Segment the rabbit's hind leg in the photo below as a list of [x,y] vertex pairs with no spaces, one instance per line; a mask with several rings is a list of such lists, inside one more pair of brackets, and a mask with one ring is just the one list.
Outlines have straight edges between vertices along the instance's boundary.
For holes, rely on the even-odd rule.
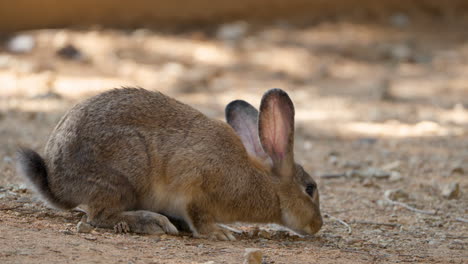
[[135,210],[137,202],[135,191],[129,183],[125,181],[125,177],[116,177],[111,181],[106,181],[106,185],[100,184],[95,184],[91,192],[90,198],[87,204],[88,209],[87,214],[88,223],[96,227],[107,228],[113,228],[117,232],[130,232],[146,234],[160,234],[158,233],[178,234],[178,230],[169,220],[166,216],[154,212],[143,210]]
[[126,225],[129,230],[136,233],[146,234],[150,234],[167,233],[173,235],[177,235],[178,231],[176,227],[172,224],[166,216],[154,212],[142,210],[136,211],[126,211],[121,213],[119,217],[123,220],[115,225],[114,228],[119,233],[119,225],[123,224]]
[[96,217],[90,214],[89,221],[91,225],[104,228],[114,228],[115,232],[120,233],[133,232],[143,234],[159,234],[166,233],[174,235],[178,235],[178,230],[169,220],[166,216],[154,212],[142,210],[133,211],[111,212],[110,209],[108,214],[104,211]]

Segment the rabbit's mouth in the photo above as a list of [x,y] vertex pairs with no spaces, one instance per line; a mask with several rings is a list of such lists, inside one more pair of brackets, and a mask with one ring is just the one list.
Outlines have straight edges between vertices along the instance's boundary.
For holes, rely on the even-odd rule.
[[318,232],[320,230],[321,226],[320,226],[317,228],[313,228],[310,226],[306,226],[305,228],[301,229],[291,228],[287,228],[289,229],[295,233],[301,236],[302,237],[307,237],[312,236]]

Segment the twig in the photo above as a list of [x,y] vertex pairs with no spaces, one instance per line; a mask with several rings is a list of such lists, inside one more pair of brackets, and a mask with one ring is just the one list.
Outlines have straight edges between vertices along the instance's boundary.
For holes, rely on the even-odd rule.
[[370,252],[359,250],[348,248],[340,248],[341,251],[360,254],[373,255]]
[[368,225],[380,225],[394,227],[400,227],[401,225],[402,224],[394,223],[384,223],[368,221],[353,221],[352,223]]
[[320,178],[325,179],[331,179],[344,177],[347,175],[344,173],[338,173],[336,174],[323,174],[319,176]]
[[12,210],[17,209],[23,206],[20,205],[16,205],[18,206],[4,207],[0,207],[0,210]]
[[449,235],[445,235],[446,238],[455,239],[468,239],[468,236],[459,236]]
[[333,220],[334,220],[347,227],[348,231],[348,234],[351,234],[352,233],[352,229],[350,225],[349,225],[344,221],[340,219],[330,215],[326,214],[325,215],[325,216],[331,218]]
[[468,223],[468,219],[462,218],[463,217],[459,217],[455,218],[455,220],[461,222]]
[[384,195],[385,200],[391,204],[400,206],[405,208],[409,210],[417,213],[430,215],[434,215],[437,213],[433,210],[428,211],[426,210],[421,210],[411,206],[405,203],[400,202],[393,200],[388,197],[388,193]]

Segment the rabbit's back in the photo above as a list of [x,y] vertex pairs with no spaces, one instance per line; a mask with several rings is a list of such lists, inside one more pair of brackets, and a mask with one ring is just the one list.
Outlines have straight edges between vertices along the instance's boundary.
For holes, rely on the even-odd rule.
[[[46,147],[46,158],[50,172],[50,186],[53,191],[64,196],[80,196],[81,188],[76,188],[83,181],[99,184],[113,183],[131,185],[144,201],[146,194],[154,193],[155,188],[163,189],[168,193],[179,193],[179,189],[197,190],[196,186],[202,186],[203,180],[198,175],[208,171],[221,171],[223,166],[239,163],[231,157],[247,157],[242,144],[229,126],[222,122],[208,118],[198,111],[163,94],[142,89],[125,88],[110,91],[91,98],[76,106],[65,115],[54,130]],[[92,173],[96,171],[103,171],[103,173]]]

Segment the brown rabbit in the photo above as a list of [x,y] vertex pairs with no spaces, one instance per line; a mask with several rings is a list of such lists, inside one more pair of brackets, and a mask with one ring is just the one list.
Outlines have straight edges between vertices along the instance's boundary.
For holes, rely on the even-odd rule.
[[55,128],[46,146],[44,160],[33,150],[23,149],[18,152],[18,171],[26,177],[40,195],[52,206],[63,209],[85,206],[89,223],[97,227],[114,228],[121,232],[156,233],[162,230],[170,234],[177,234],[178,230],[167,217],[185,221],[195,237],[207,236],[223,240],[235,240],[234,236],[227,230],[216,224],[238,222],[277,223],[303,234],[314,234],[320,229],[322,222],[319,206],[319,196],[315,182],[294,160],[293,150],[294,128],[294,110],[293,103],[285,92],[279,89],[272,89],[265,93],[261,102],[260,113],[248,103],[239,100],[231,102],[226,108],[226,118],[230,126],[222,121],[211,119],[191,107],[159,93],[135,88],[123,88],[109,91],[93,97],[74,107],[63,117]]

